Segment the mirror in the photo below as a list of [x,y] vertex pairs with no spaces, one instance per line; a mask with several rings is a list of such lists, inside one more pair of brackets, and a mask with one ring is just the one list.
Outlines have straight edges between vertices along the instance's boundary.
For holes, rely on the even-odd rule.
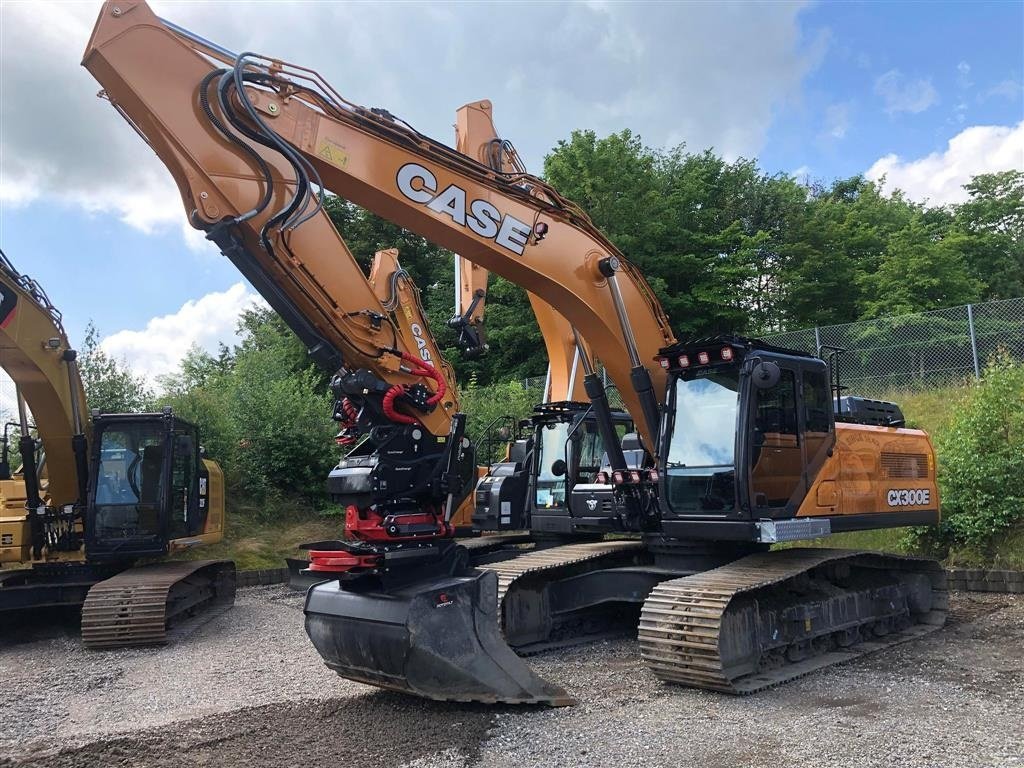
[[779,367],[776,363],[769,361],[759,361],[754,367],[752,373],[752,382],[755,387],[759,389],[770,389],[776,385],[779,381],[781,376],[781,371]]
[[566,463],[563,459],[559,459],[552,463],[551,470],[552,474],[556,477],[560,477],[565,476],[567,467]]
[[511,436],[511,430],[507,426],[503,426],[497,429],[497,433],[498,439],[503,442],[507,442]]

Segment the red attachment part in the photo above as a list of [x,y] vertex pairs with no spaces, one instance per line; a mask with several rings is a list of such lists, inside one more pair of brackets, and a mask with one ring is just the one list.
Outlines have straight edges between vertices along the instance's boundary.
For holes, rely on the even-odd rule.
[[402,385],[393,385],[385,394],[381,405],[386,416],[394,422],[404,424],[414,424],[419,423],[416,418],[400,412],[395,409],[394,402],[396,398],[404,394],[405,390]]
[[309,570],[314,572],[339,573],[355,570],[371,569],[379,566],[382,561],[382,556],[377,554],[367,555],[356,555],[340,550],[311,550]]
[[403,352],[401,356],[404,362],[408,363],[412,368],[412,373],[426,378],[430,378],[434,380],[437,386],[435,393],[427,400],[428,405],[433,405],[439,402],[443,397],[446,392],[447,386],[443,377],[432,364],[407,353]]
[[341,404],[345,419],[340,422],[340,431],[335,440],[336,443],[344,446],[351,445],[356,442],[356,437],[345,434],[346,430],[353,428],[357,425],[358,417],[358,411],[347,396],[342,399]]
[[350,505],[346,508],[345,531],[349,538],[370,542],[395,542],[416,540],[450,535],[454,529],[431,512],[426,512],[399,516],[402,525],[427,525],[433,528],[429,531],[410,536],[393,535],[388,532],[385,522],[386,518],[373,509],[367,509],[362,512],[354,505]]

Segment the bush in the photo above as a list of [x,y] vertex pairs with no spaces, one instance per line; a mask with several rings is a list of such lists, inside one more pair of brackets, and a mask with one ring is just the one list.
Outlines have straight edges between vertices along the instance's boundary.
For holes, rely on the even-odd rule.
[[253,310],[244,315],[241,322],[241,343],[234,350],[222,349],[218,358],[194,348],[184,360],[178,375],[161,380],[165,393],[160,402],[171,405],[180,416],[196,423],[209,456],[222,465],[232,497],[254,501],[264,517],[273,515],[274,501],[297,495],[319,508],[326,504],[326,477],[341,453],[333,439],[337,429],[330,417],[332,400],[321,372],[313,366],[297,338],[268,310]]
[[943,522],[937,531],[919,534],[919,543],[948,550],[952,547],[988,548],[1017,523],[1024,520],[1024,365],[1002,357],[987,365],[982,381],[971,388],[960,410],[936,439],[939,462],[939,480],[942,493]]

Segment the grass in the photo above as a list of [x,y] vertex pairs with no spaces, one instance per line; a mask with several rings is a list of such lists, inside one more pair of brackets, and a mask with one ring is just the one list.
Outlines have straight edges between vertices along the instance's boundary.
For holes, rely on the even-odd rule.
[[284,567],[286,557],[304,557],[298,545],[302,543],[341,537],[343,522],[339,516],[326,517],[301,501],[277,502],[259,505],[243,500],[229,501],[225,539],[218,544],[194,549],[175,555],[176,559],[232,559],[239,570],[253,570]]
[[898,391],[886,393],[879,398],[897,403],[901,407],[909,427],[921,429],[933,435],[941,431],[946,427],[969,392],[966,386],[948,386],[932,390],[906,392]]

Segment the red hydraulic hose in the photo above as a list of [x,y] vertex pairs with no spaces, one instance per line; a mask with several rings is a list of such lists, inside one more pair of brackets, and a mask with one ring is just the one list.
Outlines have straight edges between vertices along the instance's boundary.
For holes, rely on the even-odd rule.
[[[436,391],[426,401],[428,405],[436,405],[444,396],[448,387],[443,377],[432,364],[403,352],[399,354],[403,361],[409,365],[412,370],[408,371],[413,375],[432,379],[437,385]],[[396,423],[411,424],[418,423],[418,419],[402,413],[396,410],[394,404],[395,399],[405,393],[405,387],[401,385],[394,385],[385,393],[382,405],[385,415]]]

